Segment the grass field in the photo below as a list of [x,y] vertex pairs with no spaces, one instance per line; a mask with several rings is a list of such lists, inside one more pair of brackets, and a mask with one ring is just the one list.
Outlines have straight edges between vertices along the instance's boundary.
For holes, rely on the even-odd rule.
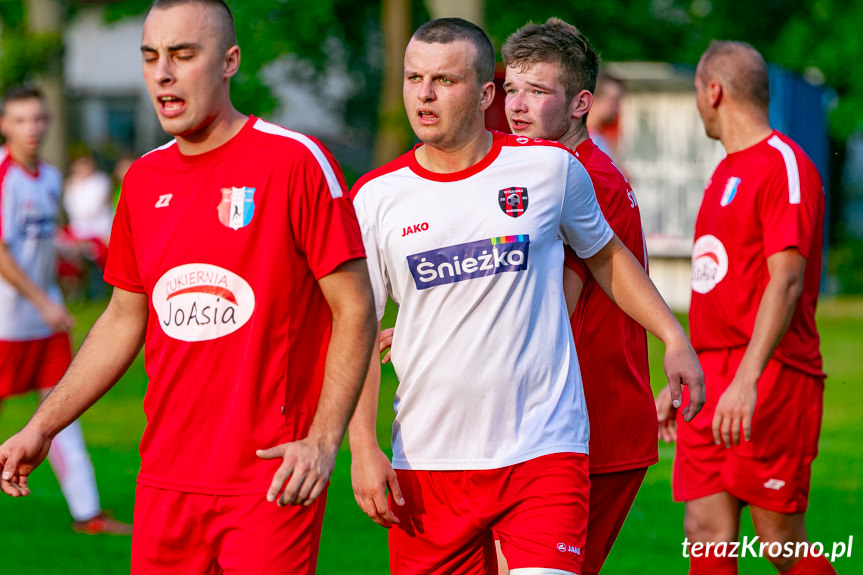
[[[863,574],[863,299],[824,301],[819,306],[818,320],[828,380],[819,456],[814,465],[808,527],[811,540],[824,542],[829,551],[832,543],[854,536],[856,545],[850,558],[840,559],[835,565],[840,575]],[[32,495],[25,499],[0,498],[0,572],[19,574],[100,574],[129,573],[130,538],[79,535],[72,532],[64,499],[47,465],[36,472],[31,481]],[[103,507],[113,510],[118,518],[131,521],[138,464],[137,445],[145,424],[141,406],[146,380],[140,357],[120,383],[81,419],[97,475]],[[609,575],[686,573],[687,563],[681,556],[683,506],[670,501],[670,473],[673,448],[661,446],[659,463],[651,469],[603,573]],[[349,478],[350,454],[343,447],[330,489],[318,572],[327,575],[387,573],[386,532],[367,519],[354,503]],[[37,404],[33,396],[6,401],[0,420],[0,438],[5,439],[25,423]],[[378,431],[382,445],[388,445],[392,411],[390,406],[395,387],[395,376],[387,366],[381,397],[382,408]],[[78,343],[100,310],[96,305],[73,308],[80,324],[75,336]],[[741,574],[768,574],[776,572],[763,559],[741,559]],[[661,368],[661,346],[651,340],[652,375],[655,388],[665,383]],[[743,532],[752,535],[751,523],[746,520]],[[793,421],[787,432],[794,433]]]

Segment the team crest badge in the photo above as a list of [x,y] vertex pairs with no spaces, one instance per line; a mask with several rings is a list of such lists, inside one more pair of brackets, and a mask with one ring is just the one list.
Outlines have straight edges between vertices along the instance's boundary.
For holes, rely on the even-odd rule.
[[736,177],[730,177],[727,182],[721,198],[720,204],[723,208],[728,205],[733,201],[737,194],[738,188],[742,180]]
[[516,218],[524,214],[528,207],[528,192],[527,188],[521,187],[511,187],[499,190],[499,203],[500,207],[505,214],[511,217]]
[[255,205],[253,199],[256,189],[247,187],[237,188],[221,188],[221,200],[217,208],[219,220],[223,225],[232,229],[237,230],[247,225],[251,222],[255,209]]

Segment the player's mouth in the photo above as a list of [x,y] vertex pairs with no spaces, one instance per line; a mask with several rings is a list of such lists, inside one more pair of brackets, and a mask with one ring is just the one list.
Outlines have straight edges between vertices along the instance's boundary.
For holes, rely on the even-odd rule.
[[521,119],[513,118],[510,120],[510,124],[513,131],[522,131],[528,129],[533,124]]
[[164,95],[157,98],[161,109],[162,115],[166,117],[174,117],[180,115],[184,110],[186,106],[186,101],[178,97],[171,95]]
[[435,123],[440,119],[437,115],[429,110],[418,110],[417,115],[419,119],[421,124],[430,125]]

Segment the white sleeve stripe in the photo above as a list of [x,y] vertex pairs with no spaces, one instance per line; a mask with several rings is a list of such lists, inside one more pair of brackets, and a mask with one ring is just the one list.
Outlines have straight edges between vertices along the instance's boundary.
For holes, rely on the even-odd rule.
[[788,182],[789,196],[789,204],[800,204],[801,199],[799,170],[795,155],[793,151],[789,145],[781,140],[778,136],[774,135],[768,140],[768,144],[780,152],[783,157],[785,164]]
[[343,191],[338,179],[332,166],[319,146],[307,136],[258,119],[254,125],[254,129],[266,133],[292,139],[301,143],[307,147],[312,153],[320,166],[324,174],[328,184],[332,198],[336,199],[343,196]]
[[146,153],[142,156],[140,157],[144,157],[158,151],[164,150],[169,148],[177,143],[176,139],[168,142],[163,145],[156,148]]

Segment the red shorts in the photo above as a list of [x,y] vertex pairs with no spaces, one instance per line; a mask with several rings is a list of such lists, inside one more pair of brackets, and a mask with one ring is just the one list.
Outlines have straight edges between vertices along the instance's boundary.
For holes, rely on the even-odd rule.
[[492,529],[498,535],[510,569],[525,568],[550,568],[580,573],[586,536],[589,492],[588,460],[585,454],[561,453],[541,457],[508,467],[490,470],[440,471],[395,470],[406,502],[401,508],[391,499],[389,505],[401,522],[389,530],[390,565],[393,575],[424,574],[471,575],[497,574],[497,560]]
[[637,469],[590,475],[590,491],[588,527],[582,575],[594,575],[599,573],[612,548],[647,473],[647,467]]
[[[743,441],[729,449],[713,442],[712,425],[715,407],[720,397],[732,380],[744,353],[744,347],[699,353],[699,358],[705,374],[706,402],[701,412],[689,424],[682,421],[682,410],[678,412],[678,436],[672,481],[674,500],[689,501],[724,491],[747,503],[772,511],[791,514],[804,512],[807,507],[812,462],[817,454],[822,414],[824,378],[814,377],[791,368],[775,360],[769,362],[757,384],[757,396],[750,441]],[[688,403],[688,390],[684,389],[683,405]]]
[[315,574],[326,496],[325,492],[308,507],[294,506],[279,507],[266,501],[264,495],[230,496],[177,492],[139,485],[137,489],[133,525],[131,574],[228,575],[276,573],[310,575]]
[[71,341],[68,333],[57,333],[45,339],[26,341],[0,341],[0,399],[34,390],[50,388],[57,384],[71,363]]

